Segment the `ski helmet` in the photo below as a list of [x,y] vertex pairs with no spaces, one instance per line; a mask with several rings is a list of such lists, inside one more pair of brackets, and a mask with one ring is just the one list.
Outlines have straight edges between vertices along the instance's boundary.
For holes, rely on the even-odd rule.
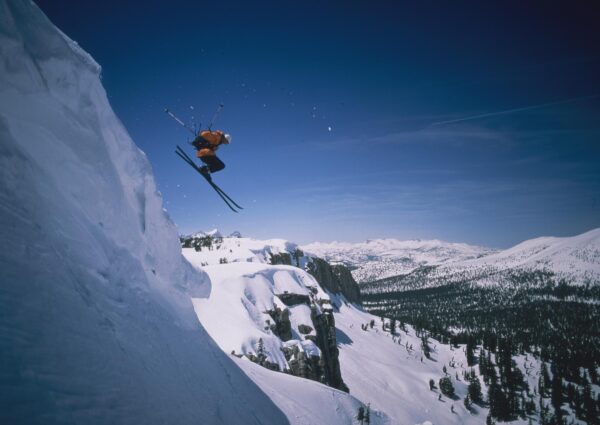
[[230,134],[225,134],[224,137],[227,141],[228,144],[232,142],[231,141],[232,138]]

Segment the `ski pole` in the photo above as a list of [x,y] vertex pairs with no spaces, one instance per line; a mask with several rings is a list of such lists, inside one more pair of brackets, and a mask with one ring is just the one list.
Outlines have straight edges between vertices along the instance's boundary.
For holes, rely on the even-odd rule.
[[164,111],[170,116],[178,123],[189,131],[195,136],[196,136],[196,134],[193,129],[192,129],[182,121],[169,110],[166,107]]
[[214,122],[217,118],[220,112],[224,106],[222,103],[220,103],[212,118],[210,123],[208,127],[209,132],[210,131]]

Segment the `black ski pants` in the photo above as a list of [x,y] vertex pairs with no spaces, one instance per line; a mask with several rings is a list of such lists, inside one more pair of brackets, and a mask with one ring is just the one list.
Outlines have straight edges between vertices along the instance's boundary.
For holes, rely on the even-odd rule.
[[209,169],[211,173],[213,173],[221,170],[225,168],[225,164],[216,156],[212,155],[208,155],[206,156],[200,157],[201,161],[208,166]]

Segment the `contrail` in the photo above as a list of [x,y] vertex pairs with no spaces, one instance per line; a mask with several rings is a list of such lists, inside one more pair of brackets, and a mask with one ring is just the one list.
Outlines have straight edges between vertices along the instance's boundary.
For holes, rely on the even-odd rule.
[[506,110],[475,115],[461,118],[443,121],[436,122],[431,124],[430,127],[471,120],[488,117],[501,115],[508,114],[551,106],[560,104],[564,104],[578,101],[583,100],[596,98],[600,96],[599,94],[594,94],[596,95],[591,95],[578,97],[562,100],[545,103]]

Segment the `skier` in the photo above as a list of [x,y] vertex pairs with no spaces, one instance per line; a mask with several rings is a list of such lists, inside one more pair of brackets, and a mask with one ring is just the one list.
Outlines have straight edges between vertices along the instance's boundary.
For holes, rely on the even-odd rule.
[[231,141],[231,136],[219,130],[214,131],[208,130],[204,130],[195,138],[192,144],[197,150],[197,156],[205,165],[198,168],[205,176],[210,177],[209,174],[219,171],[225,168],[225,164],[217,157],[215,152],[221,144],[229,144]]

